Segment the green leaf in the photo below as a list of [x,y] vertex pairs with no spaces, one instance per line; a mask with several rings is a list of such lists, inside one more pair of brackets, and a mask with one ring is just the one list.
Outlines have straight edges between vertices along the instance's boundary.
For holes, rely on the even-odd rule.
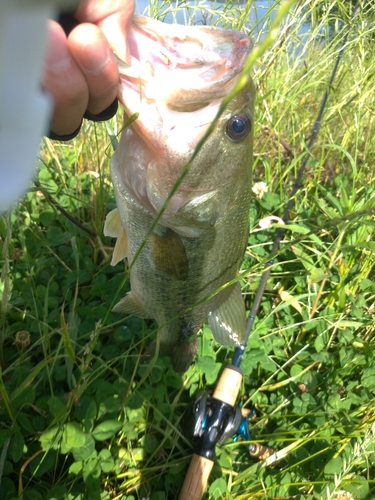
[[312,230],[306,226],[290,223],[286,224],[273,224],[277,227],[281,227],[286,230],[290,230],[290,231],[299,233],[303,234],[307,234]]
[[362,385],[372,391],[375,391],[375,369],[366,369],[363,374],[361,378],[361,381]]
[[300,261],[307,271],[312,272],[316,272],[316,267],[313,261],[309,255],[304,251],[298,247],[294,246],[293,244],[292,249],[296,256]]
[[84,428],[86,433],[92,432],[94,426],[94,422],[97,417],[97,406],[95,400],[91,400],[87,408],[87,409],[84,421]]
[[231,469],[233,464],[233,458],[231,454],[226,452],[224,449],[223,449],[219,457],[219,462],[220,466],[229,469]]
[[224,478],[218,478],[210,485],[209,492],[210,494],[215,500],[218,499],[226,493],[227,489],[227,484]]
[[258,364],[262,364],[267,358],[263,350],[259,349],[251,349],[250,351],[246,353],[246,356],[245,356],[241,365],[241,368],[244,374],[246,375],[250,374],[253,369],[257,368]]
[[198,359],[198,366],[203,373],[205,374],[206,378],[208,384],[211,384],[215,382],[217,378],[219,372],[221,368],[221,364],[220,363],[216,363],[214,359],[212,357],[208,356],[203,356],[199,358]]
[[48,429],[40,436],[39,440],[44,451],[47,451],[52,448],[53,449],[57,450],[62,434],[62,430],[57,426],[55,426],[49,429]]
[[39,217],[39,222],[45,226],[47,227],[52,226],[55,219],[55,214],[52,209],[48,210],[47,210],[40,212]]
[[46,499],[47,500],[61,500],[65,499],[67,495],[67,491],[66,486],[62,485],[61,485],[53,487],[47,494]]
[[29,466],[30,472],[34,477],[41,477],[47,472],[53,469],[56,463],[56,456],[57,452],[55,450],[51,450],[46,453],[40,454],[38,455],[31,461]]
[[362,476],[358,476],[354,479],[347,483],[345,481],[343,484],[343,488],[350,493],[351,493],[353,498],[357,500],[365,499],[369,493],[369,484],[365,477]]
[[17,463],[21,458],[23,454],[24,443],[24,439],[22,434],[20,430],[17,428],[14,433],[11,440],[10,445],[10,455],[13,461]]
[[3,447],[8,440],[9,439],[10,439],[13,434],[13,428],[9,428],[9,429],[0,430],[0,448],[4,448]]
[[65,406],[61,400],[61,399],[55,396],[52,396],[48,401],[48,406],[51,413],[54,417],[55,417],[62,413],[63,410]]
[[114,461],[110,451],[107,449],[103,449],[99,454],[98,458],[102,471],[107,473],[111,471],[114,467]]
[[166,500],[166,496],[165,492],[161,491],[156,491],[156,492],[152,494],[150,500]]
[[365,290],[371,286],[372,286],[373,282],[372,280],[366,278],[361,281],[360,286],[361,290]]
[[311,271],[308,277],[308,280],[309,284],[317,283],[327,278],[327,275],[321,268],[317,267]]
[[[12,407],[15,409],[21,408],[26,405],[32,404],[34,402],[35,398],[35,389],[31,386],[26,386],[22,391],[17,394],[16,391],[13,392],[11,396],[12,403]],[[16,393],[17,395],[15,396]]]
[[69,473],[77,475],[80,474],[83,468],[83,462],[81,461],[75,461],[69,468]]
[[83,475],[84,480],[86,484],[89,484],[93,482],[100,477],[101,467],[100,469],[98,458],[94,458],[89,460],[84,464],[82,473]]
[[135,462],[139,462],[143,460],[144,458],[144,452],[143,448],[133,448],[132,453],[132,458]]
[[[20,396],[22,401],[22,392],[27,390],[28,387],[38,374],[47,366],[49,362],[51,362],[52,358],[48,358],[40,362],[23,381],[22,384],[13,391],[9,399],[13,402],[18,400]],[[31,402],[29,396],[26,398],[28,403],[33,402],[34,398]],[[32,394],[27,392],[26,392],[26,394]],[[34,396],[35,398],[35,391]]]
[[73,448],[72,452],[73,456],[76,461],[85,460],[89,458],[92,454],[95,449],[95,442],[93,438],[90,434],[85,434],[85,441],[83,445],[77,448],[77,447]]
[[32,488],[27,488],[24,490],[23,499],[26,500],[43,500],[43,498],[41,494],[39,492]]
[[350,320],[341,320],[340,322],[339,320],[338,326],[341,328],[348,328],[352,327],[357,328],[362,327],[364,323],[362,322]]
[[70,423],[65,424],[63,428],[63,438],[62,443],[67,449],[72,448],[77,448],[81,447],[85,444],[86,440],[86,436],[83,431],[82,427],[78,424],[73,422],[68,422]]
[[95,427],[92,433],[93,437],[97,440],[101,441],[106,440],[110,438],[116,434],[122,427],[122,423],[117,420],[106,420]]
[[[4,467],[2,472],[3,474],[3,476],[7,476],[11,474],[13,471],[13,464],[9,461],[4,461]],[[0,497],[1,499],[1,495]]]
[[51,226],[53,227],[48,228],[46,236],[51,245],[56,245],[54,246],[60,245],[66,242],[71,239],[71,235],[67,232],[63,232],[61,228],[56,226]]
[[325,474],[330,475],[339,474],[342,470],[342,466],[343,464],[341,456],[338,456],[333,458],[325,465],[324,470]]
[[[29,433],[34,433],[35,431],[30,420],[30,416],[27,415],[23,413],[19,412],[17,415],[17,421],[23,429],[27,431]],[[0,444],[0,449],[1,447],[1,442]]]
[[318,353],[325,348],[325,342],[323,336],[324,335],[321,335],[317,336],[314,342],[314,346],[316,350]]
[[16,492],[15,483],[15,481],[7,477],[2,477],[0,488],[0,498],[3,500],[18,500],[18,496]]

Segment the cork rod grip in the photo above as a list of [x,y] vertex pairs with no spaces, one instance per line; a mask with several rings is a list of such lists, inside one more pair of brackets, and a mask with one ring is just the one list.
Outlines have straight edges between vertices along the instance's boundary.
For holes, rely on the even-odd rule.
[[195,454],[194,454],[192,459],[180,493],[179,500],[201,500],[205,491],[207,484],[214,462],[208,459]]
[[224,369],[222,374],[218,382],[215,390],[212,397],[219,401],[226,403],[231,406],[235,407],[242,380],[242,375],[240,371],[236,368],[229,365]]

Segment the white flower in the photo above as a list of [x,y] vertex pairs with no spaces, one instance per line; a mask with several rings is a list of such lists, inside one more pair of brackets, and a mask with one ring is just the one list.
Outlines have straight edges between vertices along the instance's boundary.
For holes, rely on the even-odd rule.
[[336,493],[337,497],[336,497],[337,499],[348,500],[354,500],[354,497],[348,492],[344,490],[341,490]]
[[262,181],[254,184],[253,188],[252,186],[252,191],[253,191],[256,197],[260,199],[263,198],[264,194],[268,192],[268,187],[266,183]]
[[273,221],[278,223],[281,224],[285,224],[283,220],[279,217],[275,216],[269,216],[260,220],[259,223],[260,228],[265,229],[269,227]]

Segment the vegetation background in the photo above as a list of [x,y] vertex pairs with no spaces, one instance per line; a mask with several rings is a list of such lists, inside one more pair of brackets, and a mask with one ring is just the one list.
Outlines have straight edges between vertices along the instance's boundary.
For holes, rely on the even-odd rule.
[[[223,3],[150,2],[149,15],[162,19],[182,8],[192,24],[198,11],[202,21],[245,31],[265,50],[258,58],[252,74],[257,87],[254,180],[266,182],[269,191],[261,198],[254,197],[250,209],[251,232],[241,274],[241,286],[249,309],[276,230],[260,228],[259,221],[269,215],[282,215],[343,36],[341,22],[352,26],[317,141],[313,148],[302,187],[296,197],[289,230],[271,274],[243,363],[244,378],[239,403],[257,412],[250,424],[250,439],[278,449],[279,463],[259,462],[249,457],[247,443],[230,441],[219,448],[207,495],[208,499],[375,499],[375,366],[374,243],[375,223],[374,145],[375,99],[374,1],[359,0],[359,11],[351,21],[352,1],[300,0],[293,3],[273,41],[264,37],[280,2],[275,2],[266,14],[250,0],[243,4],[228,0]],[[115,205],[109,174],[112,139],[121,131],[121,116],[106,124],[86,123],[77,139],[66,144],[45,140],[39,158],[37,180],[21,203],[0,219],[1,280],[0,353],[0,499],[5,500],[106,500],[176,499],[192,453],[191,441],[183,435],[182,415],[201,390],[213,386],[224,364],[234,352],[216,345],[206,324],[199,335],[199,356],[183,377],[176,375],[167,358],[153,359],[148,365],[141,362],[142,349],[157,335],[154,322],[111,314],[112,304],[129,289],[125,263],[109,266],[113,241],[102,236],[104,217]]]

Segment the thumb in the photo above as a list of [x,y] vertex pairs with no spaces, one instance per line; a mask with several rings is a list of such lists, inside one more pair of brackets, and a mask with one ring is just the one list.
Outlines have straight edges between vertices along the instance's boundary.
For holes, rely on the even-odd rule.
[[81,3],[74,16],[81,22],[87,22],[95,24],[101,28],[108,41],[111,48],[118,56],[122,60],[129,62],[129,52],[126,39],[128,28],[131,22],[134,12],[134,0],[87,0]]

